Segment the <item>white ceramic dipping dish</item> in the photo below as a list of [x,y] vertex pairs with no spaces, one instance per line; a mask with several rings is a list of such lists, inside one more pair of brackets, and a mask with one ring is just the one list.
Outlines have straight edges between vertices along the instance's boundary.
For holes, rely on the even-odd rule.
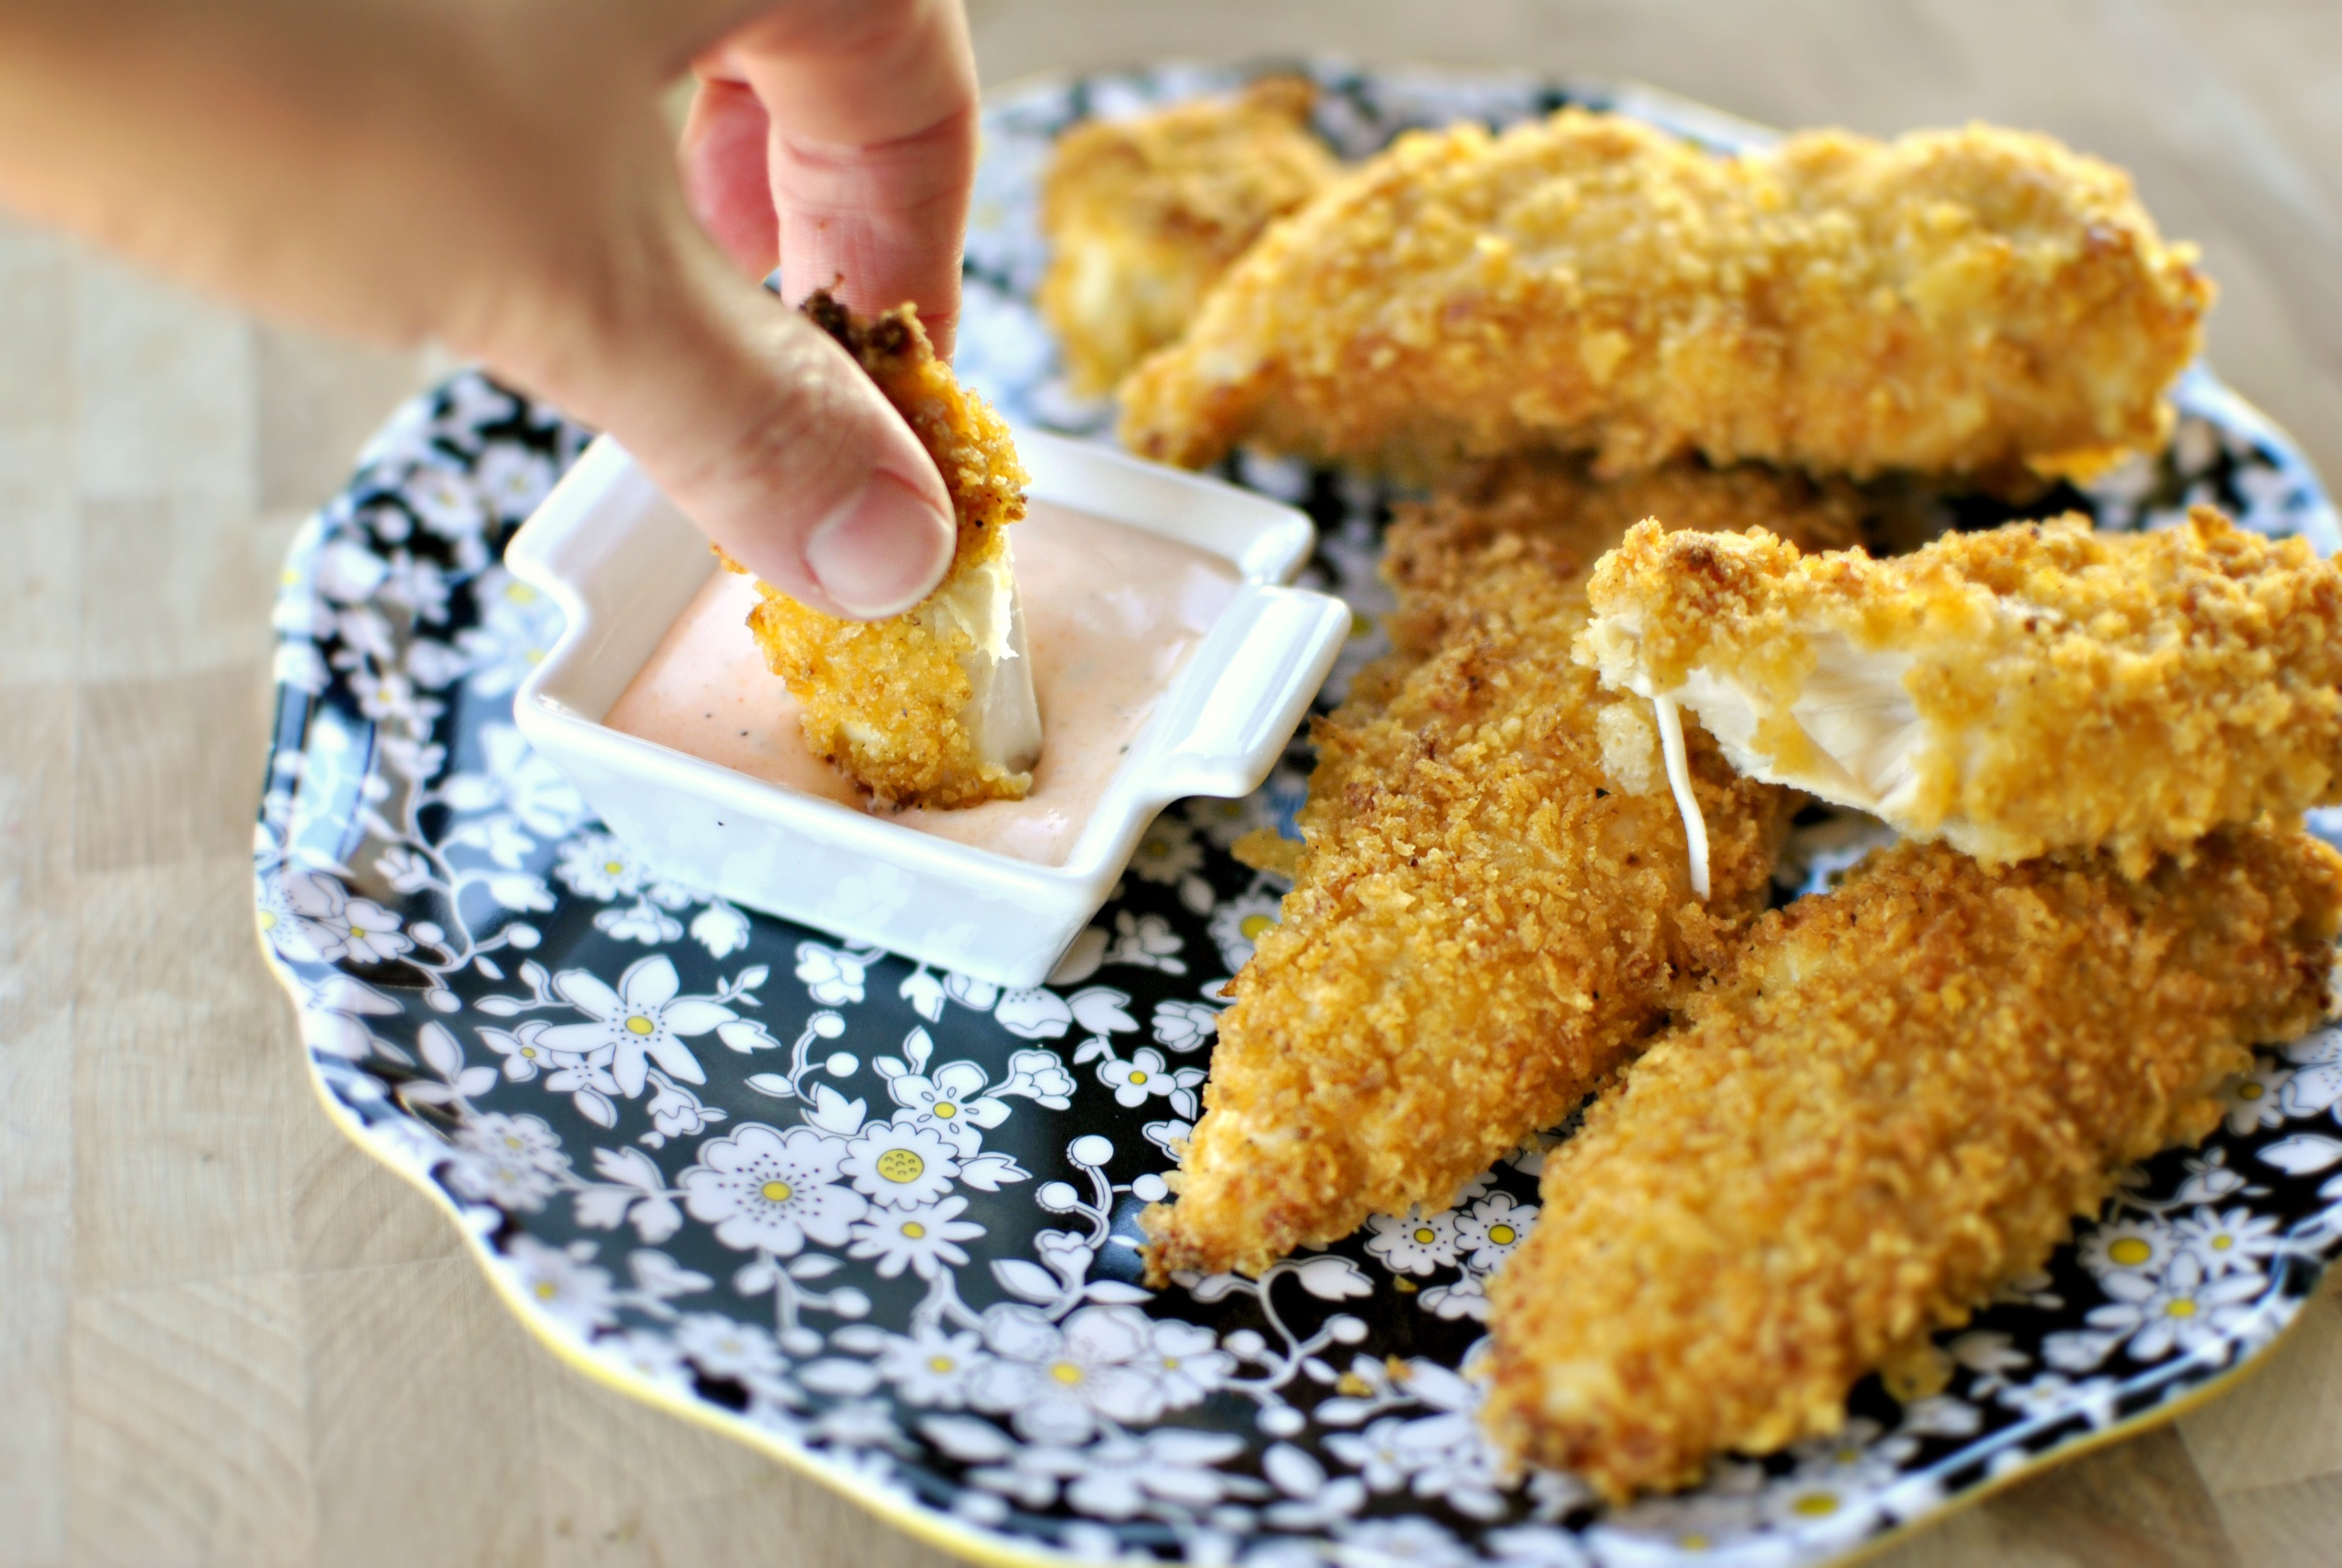
[[1301,513],[1231,486],[1042,433],[1016,433],[1033,497],[1176,540],[1230,563],[1239,580],[1233,596],[1160,698],[1061,865],[1042,864],[924,834],[839,803],[763,781],[605,725],[603,718],[716,567],[701,534],[608,437],[596,443],[509,543],[505,560],[516,577],[552,597],[567,619],[562,636],[516,693],[515,720],[530,743],[561,769],[606,824],[666,874],[741,904],[1009,987],[1038,984],[1106,900],[1152,816],[1178,797],[1244,795],[1264,780],[1329,670],[1352,623],[1340,600],[1286,585],[1310,556],[1315,530]]

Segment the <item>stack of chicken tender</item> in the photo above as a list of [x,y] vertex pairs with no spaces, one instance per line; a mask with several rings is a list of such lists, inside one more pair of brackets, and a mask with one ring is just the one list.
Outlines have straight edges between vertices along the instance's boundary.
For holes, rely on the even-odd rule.
[[[1191,244],[1179,275],[1214,277],[1183,331],[1120,383],[1125,444],[1193,466],[1242,445],[1421,484],[1388,534],[1392,650],[1312,732],[1320,754],[1298,844],[1246,846],[1294,880],[1280,921],[1236,978],[1172,1199],[1146,1214],[1156,1273],[1261,1269],[1382,1215],[1443,1207],[1485,1166],[1591,1098],[1581,1130],[1546,1156],[1536,1230],[1493,1283],[1487,1433],[1508,1461],[1574,1469],[1610,1500],[1694,1483],[1717,1452],[1760,1454],[1841,1426],[1849,1389],[1872,1372],[1906,1396],[1943,1380],[1930,1340],[2046,1259],[2131,1163],[2211,1129],[2223,1081],[2323,1015],[2342,907],[2342,860],[2301,830],[2304,811],[2342,800],[2342,574],[2304,545],[2245,534],[2208,508],[2161,534],[2097,534],[2079,515],[1957,535],[1874,560],[1892,496],[1977,489],[2017,497],[2160,447],[2212,294],[2188,247],[2165,244],[2121,172],[2041,137],[1977,126],[1879,142],[1824,131],[1726,158],[1619,117],[1568,110],[1497,135],[1473,125],[1408,135],[1296,203],[1251,211],[1258,236],[1234,259]],[[1765,909],[1789,816],[1814,797],[1871,812],[1903,835],[1827,891]],[[1057,269],[1083,276],[1111,202],[1084,171],[1177,159],[1145,123],[1085,130],[1082,156],[1052,171]],[[1136,206],[1116,255],[1173,251],[1196,225],[1160,201]],[[1262,119],[1256,95],[1177,109],[1187,145],[1216,113],[1230,135]],[[1096,323],[1050,309],[1076,365]]]

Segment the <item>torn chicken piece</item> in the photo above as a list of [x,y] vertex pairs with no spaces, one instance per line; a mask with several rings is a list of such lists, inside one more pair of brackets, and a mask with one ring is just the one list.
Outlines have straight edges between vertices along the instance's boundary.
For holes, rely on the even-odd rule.
[[2125,1164],[2206,1134],[2219,1120],[2223,1079],[2251,1065],[2249,1044],[2291,1039],[2322,1016],[2342,907],[2342,858],[2303,833],[2228,830],[2206,840],[2190,864],[2166,861],[2135,882],[2103,853],[2060,856],[1994,871],[1941,844],[1905,843],[1873,854],[1838,888],[1766,915],[1724,968],[1545,1164],[1537,1225],[1490,1289],[1493,1383],[1483,1421],[1510,1460],[1576,1471],[1611,1500],[1695,1483],[1712,1453],[1761,1454],[1841,1428],[1849,1388],[1875,1369],[1903,1399],[1940,1387],[1945,1365],[1928,1336],[1961,1323],[2010,1279],[2039,1269],[2077,1217],[2097,1213]]
[[1737,517],[1831,541],[1853,536],[1861,518],[1852,494],[1786,476],[1686,468],[1604,485],[1576,462],[1501,464],[1400,514],[1389,534],[1384,572],[1399,591],[1389,654],[1360,674],[1344,707],[1314,728],[1320,755],[1299,821],[1306,840],[1281,915],[1232,984],[1236,1004],[1221,1016],[1201,1118],[1185,1147],[1172,1203],[1146,1213],[1154,1271],[1259,1272],[1296,1247],[1335,1242],[1371,1216],[1446,1205],[1466,1181],[1566,1113],[1636,1050],[1675,992],[1763,906],[1795,795],[1733,776],[1704,735],[1690,736],[1689,774],[1710,830],[1713,891],[1704,904],[1687,883],[1682,827],[1658,781],[1657,742],[1635,701],[1606,695],[1567,652],[1585,618],[1585,573],[1634,519],[1656,510],[1724,523]]
[[1594,613],[1579,649],[1608,686],[1694,714],[1741,772],[1874,814],[1909,836],[1943,839],[1986,862],[2006,863],[2063,848],[2110,847],[2135,874],[2158,852],[2179,852],[2217,825],[2297,815],[2342,795],[2342,573],[2300,541],[2270,542],[2199,506],[2182,527],[2149,534],[2096,534],[2080,515],[1943,537],[1911,554],[1874,562],[1859,551],[1811,555],[1772,537],[1635,531],[1597,569],[1588,588]]
[[1123,385],[1122,439],[1134,452],[1206,467],[1237,444],[1406,474],[1537,445],[1597,449],[1606,474],[1644,468],[1686,452],[1864,477],[1893,469],[1967,475],[2015,490],[2049,475],[2086,476],[2131,451],[2158,447],[2171,420],[2164,392],[2197,351],[2212,291],[2188,246],[2165,245],[2123,172],[2042,137],[1979,126],[1880,142],[1823,130],[1726,158],[1625,117],[1568,110],[1496,136],[1474,125],[1405,135],[1275,227],[1220,280],[1181,339],[1141,365]]
[[1316,89],[1306,79],[1264,77],[1236,95],[1182,104],[1132,120],[1087,122],[1067,131],[1056,144],[1042,186],[1042,224],[1052,258],[1038,292],[1039,308],[1058,338],[1074,387],[1088,396],[1107,394],[1142,357],[1180,335],[1209,288],[1273,220],[1296,208],[1335,177],[1339,165],[1307,124]]
[[[906,305],[870,320],[858,319],[826,293],[816,293],[804,310],[857,360],[907,422],[942,473],[958,527],[956,554],[941,584],[929,597],[902,614],[875,623],[839,619],[809,608],[760,581],[748,624],[770,667],[801,705],[805,743],[868,792],[878,807],[966,807],[996,799],[1022,799],[1029,789],[1043,738],[1006,529],[1025,515],[1025,475],[1005,423],[936,356],[914,307]],[[728,570],[746,570],[725,555]]]

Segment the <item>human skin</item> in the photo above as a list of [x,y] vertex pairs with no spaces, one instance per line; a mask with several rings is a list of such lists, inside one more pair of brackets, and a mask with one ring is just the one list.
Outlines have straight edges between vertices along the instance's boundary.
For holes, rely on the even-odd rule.
[[[946,354],[958,303],[958,260],[975,159],[976,90],[959,0],[0,0],[0,203],[267,315],[405,347],[434,341],[616,435],[705,532],[760,576],[823,612],[862,618],[899,613],[932,589],[951,557],[955,526],[942,479],[906,424],[829,338],[786,305],[825,285],[866,312],[913,302]],[[662,91],[693,67],[702,78],[678,156],[658,107]],[[760,286],[777,264],[785,300]]]

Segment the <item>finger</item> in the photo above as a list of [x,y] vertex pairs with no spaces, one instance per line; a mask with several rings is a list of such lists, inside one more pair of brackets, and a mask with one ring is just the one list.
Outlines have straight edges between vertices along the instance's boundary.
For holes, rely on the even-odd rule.
[[734,33],[722,50],[723,66],[752,86],[771,117],[768,169],[779,228],[784,289],[790,300],[836,283],[846,302],[866,312],[908,301],[916,304],[940,352],[948,353],[958,308],[960,254],[974,174],[976,136],[976,79],[964,15],[957,0],[798,0]]
[[746,82],[718,77],[702,80],[696,91],[681,140],[677,163],[693,215],[745,272],[761,281],[780,264],[779,235],[766,160],[770,125],[762,105]]

